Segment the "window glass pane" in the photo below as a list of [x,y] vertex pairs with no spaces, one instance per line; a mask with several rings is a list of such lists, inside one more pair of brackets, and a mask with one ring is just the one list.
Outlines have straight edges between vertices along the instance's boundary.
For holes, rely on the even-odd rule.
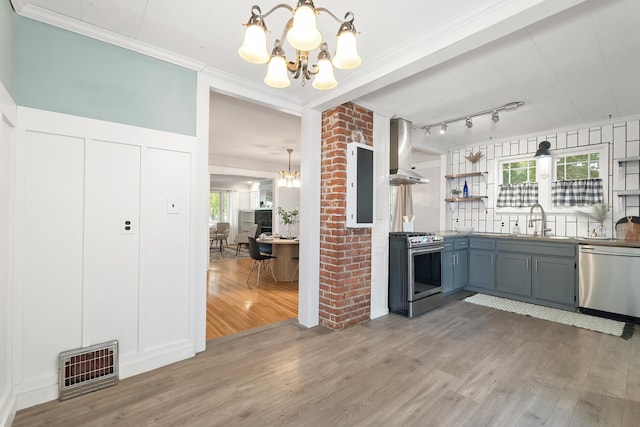
[[570,180],[579,179],[598,178],[600,177],[599,164],[600,157],[599,153],[589,153],[583,154],[557,158],[556,161],[556,180]]
[[214,223],[220,222],[220,214],[221,202],[220,198],[221,194],[220,192],[214,192],[210,194],[210,223]]

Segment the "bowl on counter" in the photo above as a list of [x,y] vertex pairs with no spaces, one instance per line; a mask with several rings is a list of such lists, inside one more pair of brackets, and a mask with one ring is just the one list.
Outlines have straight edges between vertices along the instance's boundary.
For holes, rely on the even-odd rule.
[[467,235],[473,232],[474,231],[474,227],[457,227],[456,230],[459,233],[465,235]]

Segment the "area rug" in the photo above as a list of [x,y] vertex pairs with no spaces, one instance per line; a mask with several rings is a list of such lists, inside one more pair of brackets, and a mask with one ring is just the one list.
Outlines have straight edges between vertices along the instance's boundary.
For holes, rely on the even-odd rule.
[[604,318],[532,304],[478,293],[464,299],[464,301],[483,306],[490,307],[505,311],[560,323],[629,339],[633,333],[633,324],[621,322]]
[[236,255],[236,244],[231,244],[228,246],[224,246],[221,254],[219,247],[214,246],[214,247],[210,249],[210,261],[215,261],[233,259],[246,258],[250,257],[247,246],[242,246],[237,256]]

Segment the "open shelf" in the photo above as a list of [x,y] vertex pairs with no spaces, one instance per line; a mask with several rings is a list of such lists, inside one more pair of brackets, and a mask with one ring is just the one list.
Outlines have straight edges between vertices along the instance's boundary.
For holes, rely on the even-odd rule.
[[616,192],[618,197],[627,196],[631,196],[640,195],[640,190],[625,190],[621,191],[618,191]]
[[482,201],[486,200],[489,196],[469,196],[471,197],[463,198],[449,198],[445,199],[445,202],[465,202],[478,201]]
[[445,179],[449,179],[460,178],[471,177],[484,176],[489,173],[487,172],[473,172],[469,173],[455,174],[449,175],[445,175]]
[[640,156],[636,156],[634,157],[628,157],[615,159],[616,163],[617,161],[620,167],[623,163],[636,161],[640,161]]

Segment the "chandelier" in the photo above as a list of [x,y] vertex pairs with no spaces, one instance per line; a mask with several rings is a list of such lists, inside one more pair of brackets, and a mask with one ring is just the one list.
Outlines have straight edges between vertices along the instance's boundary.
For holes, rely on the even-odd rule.
[[300,173],[297,171],[291,172],[291,154],[294,150],[289,148],[287,151],[289,155],[289,166],[288,171],[280,171],[279,176],[278,183],[278,187],[296,188],[300,188]]
[[[243,44],[239,49],[239,55],[248,62],[256,64],[268,64],[267,73],[263,81],[273,88],[284,88],[290,86],[289,72],[294,79],[299,79],[302,86],[314,76],[312,86],[317,89],[331,89],[337,86],[333,67],[341,69],[352,69],[360,65],[361,59],[357,51],[356,30],[353,24],[354,16],[352,12],[347,12],[343,22],[326,8],[316,8],[311,0],[299,0],[295,9],[285,4],[279,4],[263,15],[259,6],[254,5],[251,10],[252,15],[245,26],[246,30]],[[267,28],[263,19],[279,8],[288,9],[293,15],[286,23],[281,37],[275,40],[274,47],[270,56],[267,50]],[[332,60],[327,44],[317,26],[317,16],[324,11],[340,24],[337,34],[336,50]],[[295,61],[287,61],[283,47],[284,38],[296,51]],[[309,52],[319,47],[317,64],[310,64]]]

